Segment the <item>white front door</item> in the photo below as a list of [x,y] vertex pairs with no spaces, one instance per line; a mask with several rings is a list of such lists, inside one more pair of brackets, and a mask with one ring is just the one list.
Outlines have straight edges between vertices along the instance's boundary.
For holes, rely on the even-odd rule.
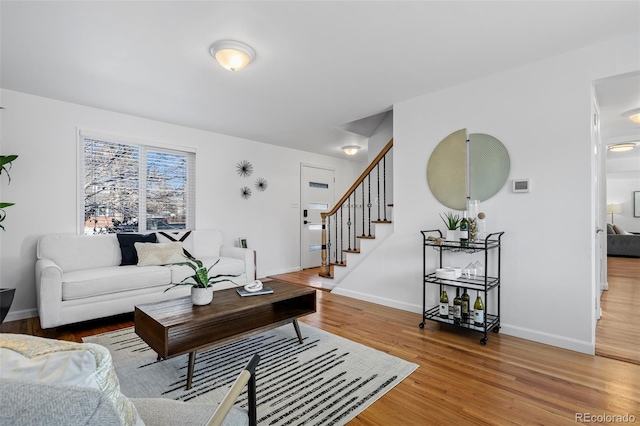
[[303,269],[321,266],[321,252],[322,246],[321,237],[322,223],[320,213],[330,210],[333,206],[335,201],[334,180],[334,170],[308,165],[301,165],[301,201],[300,205],[301,219],[301,266]]

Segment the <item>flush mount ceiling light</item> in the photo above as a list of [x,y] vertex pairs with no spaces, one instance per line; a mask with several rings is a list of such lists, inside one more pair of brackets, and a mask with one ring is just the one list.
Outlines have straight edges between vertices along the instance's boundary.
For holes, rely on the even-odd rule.
[[236,41],[225,40],[216,42],[211,46],[210,51],[217,61],[226,69],[232,71],[239,71],[246,67],[256,56],[255,51],[248,45]]
[[343,146],[341,149],[348,155],[355,155],[361,147],[356,145],[349,145],[347,146]]
[[636,108],[636,109],[631,110],[624,113],[624,117],[625,116],[632,121],[636,123],[640,124],[640,108]]
[[631,150],[635,148],[636,147],[636,143],[618,143],[620,144],[616,144],[610,145],[608,146],[608,150],[614,152],[622,152]]

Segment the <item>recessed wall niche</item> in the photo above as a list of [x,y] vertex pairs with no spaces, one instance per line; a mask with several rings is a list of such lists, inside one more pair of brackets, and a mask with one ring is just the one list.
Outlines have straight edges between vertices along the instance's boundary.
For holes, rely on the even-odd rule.
[[499,140],[490,135],[479,133],[474,133],[467,135],[467,129],[460,129],[444,138],[435,148],[429,159],[427,167],[427,179],[429,187],[435,198],[444,205],[455,210],[467,210],[467,199],[472,199],[484,201],[492,197],[505,185],[510,169],[510,159],[507,150]]

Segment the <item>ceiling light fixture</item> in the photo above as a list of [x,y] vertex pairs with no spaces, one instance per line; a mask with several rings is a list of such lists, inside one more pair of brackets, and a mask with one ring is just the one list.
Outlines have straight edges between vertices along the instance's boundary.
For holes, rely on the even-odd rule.
[[621,143],[617,144],[609,145],[607,149],[610,151],[615,152],[622,152],[631,150],[635,148],[636,147],[636,143]]
[[211,46],[210,51],[216,60],[226,69],[232,71],[239,71],[246,67],[256,56],[255,51],[248,45],[236,41],[226,40],[216,42]]
[[640,124],[640,108],[636,108],[636,109],[631,110],[624,113],[624,117],[625,116],[630,120],[636,123]]
[[346,154],[351,156],[356,154],[361,147],[356,145],[347,145],[349,146],[344,146],[341,148]]

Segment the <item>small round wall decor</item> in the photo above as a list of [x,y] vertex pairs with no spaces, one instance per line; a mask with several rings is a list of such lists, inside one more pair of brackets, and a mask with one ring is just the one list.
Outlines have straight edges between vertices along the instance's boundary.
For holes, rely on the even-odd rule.
[[249,161],[245,160],[244,160],[236,164],[236,170],[239,176],[243,177],[247,177],[251,175],[253,171],[253,166]]
[[262,192],[266,190],[268,186],[268,184],[267,180],[261,177],[262,178],[258,178],[255,183],[255,187],[257,190]]
[[241,188],[241,197],[244,199],[249,199],[252,193],[251,189],[245,186]]

